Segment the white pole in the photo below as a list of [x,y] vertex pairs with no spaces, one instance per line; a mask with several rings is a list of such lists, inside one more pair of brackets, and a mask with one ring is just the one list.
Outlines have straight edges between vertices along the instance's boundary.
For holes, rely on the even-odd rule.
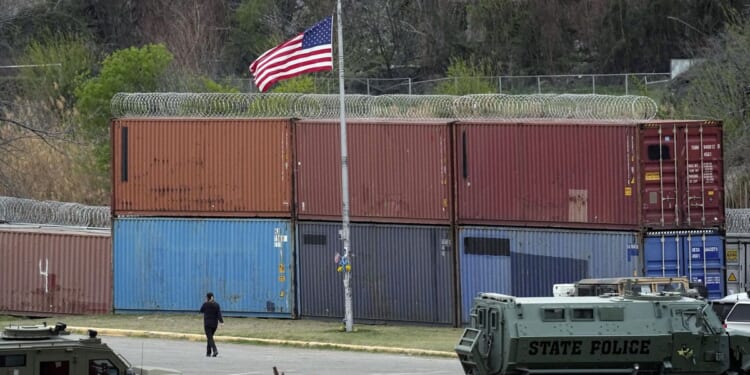
[[352,292],[350,283],[351,275],[351,267],[349,229],[349,204],[348,171],[347,137],[346,132],[345,109],[344,68],[344,63],[341,1],[337,0],[337,23],[339,66],[339,87],[340,109],[340,129],[342,180],[342,224],[341,236],[343,243],[344,253],[343,258],[345,266],[343,270],[344,274],[345,312],[344,320],[347,333],[353,331]]

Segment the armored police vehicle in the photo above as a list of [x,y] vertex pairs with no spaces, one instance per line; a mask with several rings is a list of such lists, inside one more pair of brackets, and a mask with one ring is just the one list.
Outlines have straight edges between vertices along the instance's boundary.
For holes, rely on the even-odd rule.
[[475,375],[506,374],[538,374],[542,373],[589,374],[612,373],[641,374],[645,373],[706,374],[741,373],[750,369],[750,337],[745,335],[730,336],[725,331],[720,321],[707,301],[687,297],[676,293],[663,293],[575,297],[548,297],[522,298],[492,293],[482,293],[474,300],[470,327],[466,329],[455,348],[465,373]]
[[[58,323],[50,327],[45,324],[31,326],[12,325],[5,328],[0,341],[0,375],[67,375],[78,374],[101,375],[144,375],[150,372],[147,368],[133,368],[126,359],[116,353],[99,339],[96,331],[90,330],[88,337],[74,337],[66,330],[67,326],[63,323]],[[176,370],[160,373],[180,374]]]

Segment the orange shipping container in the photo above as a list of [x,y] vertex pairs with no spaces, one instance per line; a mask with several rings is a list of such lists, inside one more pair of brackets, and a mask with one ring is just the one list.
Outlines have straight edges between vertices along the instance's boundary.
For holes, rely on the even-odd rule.
[[237,217],[290,217],[292,188],[291,169],[291,121],[287,119],[208,119],[186,118],[121,118],[112,122],[113,176],[112,210],[115,216],[133,215],[144,216],[214,216]]

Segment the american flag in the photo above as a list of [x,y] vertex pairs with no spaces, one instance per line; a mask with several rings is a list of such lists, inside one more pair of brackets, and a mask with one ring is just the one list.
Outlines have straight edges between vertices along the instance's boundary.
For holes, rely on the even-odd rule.
[[267,51],[250,64],[249,70],[253,74],[255,83],[260,91],[264,92],[277,81],[294,77],[306,73],[333,69],[332,48],[332,17],[329,16],[297,36]]

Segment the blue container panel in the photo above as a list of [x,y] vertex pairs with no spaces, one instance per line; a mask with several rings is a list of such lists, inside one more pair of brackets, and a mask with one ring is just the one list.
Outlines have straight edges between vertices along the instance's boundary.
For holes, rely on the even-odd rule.
[[702,284],[708,289],[709,299],[718,299],[724,296],[725,292],[724,263],[724,241],[720,235],[711,233],[707,234],[694,234],[686,232],[661,232],[648,234],[644,241],[644,249],[648,276],[686,276],[693,282]]
[[[454,255],[451,245],[449,227],[399,225],[351,224],[350,228],[352,308],[355,320],[416,322],[439,324],[454,324],[454,297],[452,272]],[[337,234],[342,225],[335,223],[309,222],[297,222],[298,239],[299,310],[301,316],[344,318],[344,297],[343,274],[336,271],[334,260],[336,253],[343,254],[342,242]]]
[[586,278],[619,277],[638,274],[640,267],[637,232],[556,230],[504,227],[461,227],[459,231],[460,277],[462,322],[469,322],[469,312],[474,298],[481,292],[493,292],[518,296],[551,296],[554,283],[570,283]]
[[701,283],[705,285],[709,294],[709,299],[718,299],[723,297],[725,288],[723,274],[724,266],[724,243],[721,237],[716,235],[712,236],[686,238],[686,248],[690,250],[690,254],[686,266],[687,270],[687,274],[691,281]]
[[684,275],[682,265],[685,256],[680,244],[676,242],[674,237],[645,237],[644,242],[645,256],[644,256],[646,272],[646,276],[657,277],[674,277]]
[[114,312],[156,311],[165,312],[197,312],[208,291],[213,291],[225,315],[291,317],[293,312],[292,273],[293,268],[290,220],[244,220],[157,218],[116,218],[113,227],[114,257]]

